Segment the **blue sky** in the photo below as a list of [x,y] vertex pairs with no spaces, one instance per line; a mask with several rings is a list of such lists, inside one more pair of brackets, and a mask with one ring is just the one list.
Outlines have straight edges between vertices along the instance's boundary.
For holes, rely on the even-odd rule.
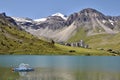
[[28,17],[33,19],[46,17],[57,12],[64,13],[62,14],[68,15],[73,14],[71,13],[77,12],[85,8],[93,8],[98,10],[103,13],[107,15],[116,15],[114,16],[120,15],[120,0],[0,0],[0,12],[6,12],[7,15],[11,16],[24,17]]

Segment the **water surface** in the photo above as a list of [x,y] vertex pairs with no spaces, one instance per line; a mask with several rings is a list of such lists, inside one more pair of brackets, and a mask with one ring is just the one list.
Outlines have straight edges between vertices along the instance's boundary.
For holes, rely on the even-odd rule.
[[[106,57],[108,56],[103,57],[93,56],[89,57],[85,56],[45,56],[31,55],[33,56],[27,55],[1,55],[0,58],[0,75],[0,80],[8,79],[26,80],[120,80],[120,57]],[[13,72],[12,73],[11,68],[14,67],[20,66],[18,65],[22,63],[24,63],[28,64],[36,70],[32,72]],[[2,75],[7,75],[8,77],[8,78],[4,76]]]

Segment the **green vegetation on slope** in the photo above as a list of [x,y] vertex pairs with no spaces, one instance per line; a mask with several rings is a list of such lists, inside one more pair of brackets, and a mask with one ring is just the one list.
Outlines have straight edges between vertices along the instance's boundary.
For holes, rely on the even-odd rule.
[[75,35],[71,37],[68,41],[69,42],[80,42],[78,41],[82,40],[87,44],[88,44],[90,48],[95,49],[99,49],[100,50],[101,49],[107,51],[110,49],[111,49],[113,53],[118,53],[116,54],[120,55],[120,33],[113,34],[109,34],[105,33],[99,34],[88,36],[85,34],[87,33],[85,29],[84,31],[84,28],[79,28]]
[[67,41],[70,42],[77,42],[81,40],[81,39],[84,40],[85,43],[89,45],[90,48],[95,49],[102,49],[106,51],[109,49],[112,49],[113,50],[113,54],[114,53],[120,54],[120,33],[114,34],[106,34],[108,33],[94,35],[88,36],[85,35],[85,32],[84,34],[82,30],[81,32],[77,32],[75,36],[72,37],[72,38]]
[[[77,29],[76,34],[69,39],[68,42],[77,42],[81,40],[84,40],[86,37],[86,33],[84,28],[78,28],[78,31]],[[81,36],[81,34],[82,34],[82,35]]]
[[[82,27],[79,28],[78,26],[78,28],[75,35],[71,37],[68,41],[69,42],[77,42],[81,40],[84,40],[84,42],[87,38],[87,34],[89,30],[86,29]],[[104,31],[101,27],[97,26],[93,29],[93,33],[95,33],[104,32]],[[92,31],[92,30],[91,29],[91,31]]]
[[9,24],[10,23],[2,19],[0,19],[1,20],[0,23],[0,54],[33,54],[42,53],[40,54],[45,53],[43,54],[48,53],[56,53],[60,51],[61,50],[57,50],[53,44],[54,43],[48,42],[46,42],[39,39],[28,33],[23,30],[18,29],[16,26],[12,26]]
[[120,33],[116,34],[102,34],[91,36],[89,36],[86,40],[87,43],[93,48],[103,48],[107,49],[111,48],[112,49],[119,50],[120,52]]

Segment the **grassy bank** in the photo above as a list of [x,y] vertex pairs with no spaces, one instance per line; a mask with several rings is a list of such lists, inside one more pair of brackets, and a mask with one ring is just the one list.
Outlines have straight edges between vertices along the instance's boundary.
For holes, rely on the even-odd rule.
[[81,55],[85,56],[83,55],[88,56],[92,56],[90,55],[99,56],[112,56],[114,55],[108,52],[94,49],[88,49],[77,47],[73,47],[65,46],[57,44],[56,43],[56,47],[60,49],[61,49],[62,53],[66,54],[64,53],[71,55]]

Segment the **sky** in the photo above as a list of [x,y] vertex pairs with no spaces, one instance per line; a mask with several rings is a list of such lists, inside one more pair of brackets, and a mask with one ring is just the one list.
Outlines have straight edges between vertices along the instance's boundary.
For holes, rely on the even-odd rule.
[[63,14],[68,16],[73,13],[76,12],[78,12],[82,10],[82,9],[89,8],[93,8],[101,12],[106,15],[116,16],[120,15],[120,0],[0,0],[0,13],[5,12],[8,16],[23,17],[27,17],[33,19],[37,19],[46,17],[58,12],[62,13]]

